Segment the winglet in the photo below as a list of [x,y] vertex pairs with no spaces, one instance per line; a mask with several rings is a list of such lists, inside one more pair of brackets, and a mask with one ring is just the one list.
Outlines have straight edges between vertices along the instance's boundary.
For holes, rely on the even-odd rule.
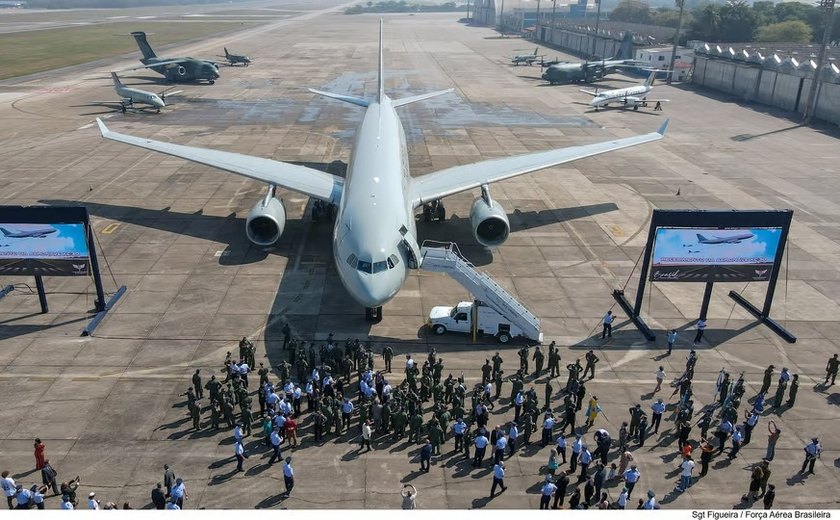
[[657,131],[657,133],[663,136],[665,135],[668,126],[670,121],[670,118],[669,118],[665,120]]
[[96,118],[96,121],[101,133],[102,137],[107,137],[107,136],[110,132],[109,130],[100,118]]
[[378,76],[378,80],[377,103],[382,103],[385,96],[384,91],[384,82],[383,59],[383,20],[384,19],[380,18],[379,37],[379,59]]

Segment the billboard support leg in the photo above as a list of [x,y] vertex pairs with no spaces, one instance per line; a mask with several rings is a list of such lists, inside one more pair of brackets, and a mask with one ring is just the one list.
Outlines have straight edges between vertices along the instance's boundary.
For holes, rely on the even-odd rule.
[[0,298],[2,298],[14,290],[14,285],[9,284],[1,289],[0,290]]
[[707,316],[708,309],[713,288],[714,282],[707,282],[706,284],[699,317],[700,320],[706,320]]
[[36,287],[38,294],[40,304],[41,308],[41,312],[45,314],[49,312],[49,309],[42,277],[37,275],[35,277]]
[[93,231],[86,208],[84,208],[85,216],[85,222],[87,233],[87,239],[90,259],[95,286],[97,298],[95,305],[97,312],[101,312],[106,310],[106,304],[102,282],[98,263],[97,254],[95,247]]
[[641,319],[639,315],[635,314],[633,309],[630,305],[625,296],[623,290],[615,289],[612,294],[615,300],[624,311],[637,328],[645,337],[649,341],[654,341],[656,336],[645,322]]
[[104,309],[98,312],[88,325],[82,330],[81,336],[91,336],[94,330],[105,317],[114,304],[122,297],[126,290],[126,286],[120,286],[116,292],[112,296],[110,300],[104,305]]
[[729,296],[737,303],[743,307],[755,317],[759,321],[770,328],[770,329],[789,343],[794,343],[798,340],[792,333],[783,327],[777,322],[768,316],[762,314],[760,310],[742,296],[734,291],[730,291]]

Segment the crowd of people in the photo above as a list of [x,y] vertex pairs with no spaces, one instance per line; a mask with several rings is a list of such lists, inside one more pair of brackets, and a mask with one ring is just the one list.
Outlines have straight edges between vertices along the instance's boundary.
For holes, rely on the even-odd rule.
[[[559,348],[553,342],[545,349],[525,346],[518,350],[518,362],[508,377],[500,351],[482,363],[480,380],[470,388],[462,371],[457,377],[446,371],[444,360],[433,348],[420,359],[409,352],[396,368],[394,348],[386,345],[378,354],[358,340],[336,341],[332,335],[319,347],[292,338],[288,324],[283,328],[285,359],[273,370],[259,362],[254,382],[255,346],[243,337],[237,358],[228,352],[219,378],[214,374],[205,382],[200,369],[195,370],[185,395],[193,429],[231,429],[234,442],[231,460],[241,472],[249,455],[243,441],[249,436],[262,437],[269,466],[281,462],[285,488],[281,495],[289,497],[296,483],[291,457],[283,453],[350,433],[359,450],[370,451],[385,442],[409,441],[419,446],[419,471],[429,472],[434,455],[443,456],[445,444],[453,442],[447,457],[462,457],[474,466],[492,469],[489,498],[505,492],[505,460],[516,455],[523,445],[538,444],[548,452],[540,493],[540,508],[570,508],[629,509],[644,480],[632,452],[659,431],[662,421],[673,421],[679,453],[679,479],[673,492],[683,492],[707,474],[710,462],[729,448],[726,457],[735,459],[743,445],[754,442],[752,434],[766,412],[795,406],[799,377],[783,367],[769,401],[776,366],[768,365],[759,393],[746,402],[744,373],[734,379],[725,368],[720,370],[711,404],[695,413],[693,381],[698,358],[694,349],[689,352],[683,373],[673,380],[671,398],[657,398],[647,411],[639,402],[630,407],[616,435],[597,425],[602,408],[597,396],[587,391],[586,384],[595,378],[599,358],[593,350],[565,366],[565,384]],[[58,484],[58,474],[45,455],[44,443],[35,439],[35,460],[43,482],[29,487],[16,483],[8,471],[2,472],[2,487],[10,508],[43,508],[47,492],[61,496],[61,509],[78,509],[79,477]],[[762,499],[766,508],[772,507],[775,496],[771,466],[782,430],[770,419],[766,455],[753,469],[744,502]],[[163,481],[151,490],[150,504],[157,509],[181,509],[188,497],[185,481],[165,465]],[[801,473],[813,472],[822,448],[816,436],[806,447]],[[657,494],[649,488],[638,499],[638,509],[658,509]],[[836,354],[827,362],[825,385],[833,385],[840,363]],[[414,508],[417,491],[413,486],[402,489],[403,508]],[[87,508],[116,509],[114,502],[103,505],[90,491]],[[652,396],[660,392],[667,374],[659,367]],[[500,421],[502,399],[514,412]],[[611,334],[611,320],[605,320],[604,335]],[[700,473],[694,475],[698,450]],[[662,418],[669,407],[674,411],[670,418]],[[616,495],[611,497],[607,489],[615,486]],[[311,433],[301,436],[302,424]],[[253,398],[257,398],[259,410],[253,409]],[[381,356],[382,370],[374,367]],[[669,353],[674,343],[669,333]]]

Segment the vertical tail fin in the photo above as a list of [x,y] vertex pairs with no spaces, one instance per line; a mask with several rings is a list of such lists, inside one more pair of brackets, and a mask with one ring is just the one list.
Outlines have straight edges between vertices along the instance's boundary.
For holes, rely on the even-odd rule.
[[138,31],[136,32],[132,32],[131,34],[135,39],[145,59],[153,58],[157,56],[147,41],[145,32]]
[[707,238],[700,234],[696,234],[696,236],[698,240],[698,242],[702,243],[706,241],[707,239]]
[[621,60],[630,60],[634,58],[633,53],[633,33],[629,31],[625,31],[624,37],[617,56],[616,55],[616,59]]
[[111,76],[115,87],[119,87],[123,85],[122,84],[121,81],[116,73],[117,72],[111,72]]
[[225,57],[229,57],[229,53],[226,47],[224,47],[225,55]]
[[534,56],[536,57],[538,53],[539,49],[539,47],[535,47],[535,49],[533,55]]
[[4,236],[8,237],[8,236],[12,235],[12,232],[8,231],[6,228],[0,227],[0,232],[2,232]]
[[653,70],[644,83],[644,86],[648,87],[652,86],[656,75],[657,70]]
[[384,90],[383,49],[383,19],[380,17],[379,40],[379,54],[378,77],[377,99],[377,103],[381,103],[385,96]]

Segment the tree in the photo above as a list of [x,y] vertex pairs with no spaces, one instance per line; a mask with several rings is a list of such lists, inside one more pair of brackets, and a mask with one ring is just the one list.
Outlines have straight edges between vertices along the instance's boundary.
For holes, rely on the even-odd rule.
[[652,18],[650,6],[646,3],[639,0],[621,0],[617,6],[608,14],[611,21],[620,21],[643,24],[652,24]]
[[763,26],[772,24],[778,22],[776,15],[774,4],[771,0],[761,0],[753,2],[753,11],[756,17],[756,20],[759,26]]
[[703,7],[692,11],[692,22],[690,26],[690,30],[691,38],[709,42],[717,42],[721,41],[721,6],[717,4],[708,4]]
[[736,0],[728,3],[722,6],[720,12],[721,16],[720,21],[720,37],[722,42],[747,42],[752,41],[755,32],[758,26],[756,17],[750,6],[743,0]]
[[781,22],[760,27],[757,32],[755,40],[761,42],[784,42],[807,43],[811,41],[812,35],[812,30],[810,26],[801,20],[788,20],[790,21]]

